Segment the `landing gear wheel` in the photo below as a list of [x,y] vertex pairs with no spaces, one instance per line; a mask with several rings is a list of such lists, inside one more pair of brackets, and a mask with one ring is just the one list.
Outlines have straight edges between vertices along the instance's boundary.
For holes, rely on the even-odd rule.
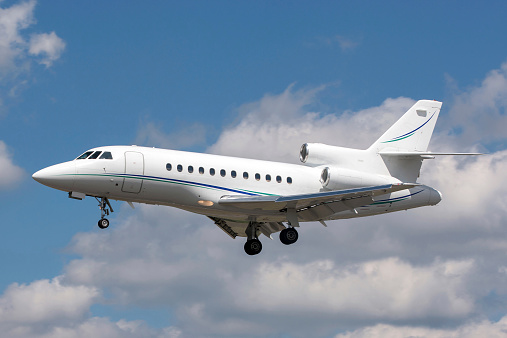
[[262,243],[257,239],[251,239],[253,240],[249,240],[245,243],[244,248],[245,252],[249,255],[255,255],[260,253],[262,249]]
[[296,229],[294,228],[286,228],[280,232],[280,240],[283,244],[288,245],[295,243],[298,239],[298,233]]
[[109,225],[109,221],[107,219],[103,218],[98,221],[98,224],[99,228],[104,229],[106,229]]

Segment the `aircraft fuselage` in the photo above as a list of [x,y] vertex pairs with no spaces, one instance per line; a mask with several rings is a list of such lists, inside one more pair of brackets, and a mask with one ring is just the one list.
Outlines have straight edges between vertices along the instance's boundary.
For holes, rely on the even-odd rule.
[[[53,188],[68,192],[79,193],[91,196],[102,196],[113,200],[170,206],[209,216],[247,221],[251,220],[280,222],[287,221],[286,215],[278,210],[249,210],[247,214],[242,210],[218,203],[224,195],[255,196],[282,196],[315,193],[325,191],[320,180],[323,166],[311,167],[302,165],[171,150],[133,146],[110,146],[91,149],[90,152],[110,152],[112,159],[78,159],[48,167],[37,172],[32,176],[39,182]],[[374,197],[373,202],[352,210],[344,210],[326,218],[326,220],[366,216],[435,204],[440,201],[440,194],[432,188],[422,185],[414,188]],[[303,219],[300,221],[315,221],[318,219]]]

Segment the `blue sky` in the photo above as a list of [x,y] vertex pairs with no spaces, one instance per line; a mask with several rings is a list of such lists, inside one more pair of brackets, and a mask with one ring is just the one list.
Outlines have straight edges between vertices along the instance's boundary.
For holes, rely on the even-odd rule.
[[[338,1],[159,1],[143,2],[1,1],[0,20],[0,187],[3,233],[0,240],[0,329],[12,336],[80,337],[96,331],[99,336],[143,336],[193,337],[199,336],[360,337],[379,332],[389,335],[464,336],[504,329],[507,321],[505,252],[507,140],[507,84],[506,3],[499,1],[352,2]],[[335,222],[327,229],[311,223],[301,230],[304,240],[288,252],[272,241],[257,258],[243,257],[242,240],[231,240],[205,218],[169,208],[140,206],[134,210],[117,201],[111,227],[103,232],[95,226],[100,213],[93,199],[79,202],[33,181],[30,174],[44,167],[74,158],[89,148],[102,145],[133,144],[296,162],[300,145],[307,141],[363,148],[368,146],[415,101],[421,99],[436,99],[445,102],[431,145],[433,150],[483,151],[491,154],[480,159],[440,159],[423,165],[421,180],[444,192],[444,201],[438,207],[360,220]],[[291,300],[284,283],[290,283],[299,299]],[[388,275],[399,277],[400,285],[389,279]],[[370,273],[374,268],[381,272],[374,279]]]

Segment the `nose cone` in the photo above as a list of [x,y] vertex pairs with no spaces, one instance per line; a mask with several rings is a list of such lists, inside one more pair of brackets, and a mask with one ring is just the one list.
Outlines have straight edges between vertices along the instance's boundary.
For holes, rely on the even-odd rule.
[[438,190],[434,189],[431,189],[429,204],[430,202],[430,205],[435,205],[439,203],[442,199],[442,195],[441,194]]
[[55,165],[40,170],[33,174],[32,177],[33,179],[42,184],[56,189],[67,191],[72,191],[74,183],[75,173],[75,164],[72,162],[67,162]]

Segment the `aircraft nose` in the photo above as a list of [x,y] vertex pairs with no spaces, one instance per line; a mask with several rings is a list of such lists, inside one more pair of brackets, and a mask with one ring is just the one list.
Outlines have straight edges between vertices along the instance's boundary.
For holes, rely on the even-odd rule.
[[57,189],[67,191],[71,191],[73,187],[74,182],[75,170],[75,164],[71,162],[67,162],[55,165],[40,170],[36,172],[31,177],[36,181],[44,185]]
[[33,179],[42,184],[44,184],[45,180],[48,176],[46,168],[44,169],[42,169],[34,173],[32,176]]

